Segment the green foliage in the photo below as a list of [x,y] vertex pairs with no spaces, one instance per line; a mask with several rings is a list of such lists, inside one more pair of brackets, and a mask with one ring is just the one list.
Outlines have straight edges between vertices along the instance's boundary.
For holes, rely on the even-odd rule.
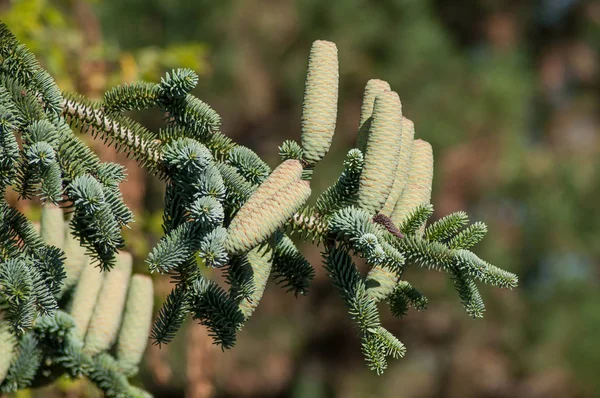
[[468,215],[464,212],[460,211],[446,216],[438,220],[425,229],[425,237],[430,240],[439,241],[445,241],[460,231],[460,229],[466,226],[468,222]]
[[388,301],[391,313],[397,317],[402,317],[406,315],[409,307],[410,306],[419,311],[426,309],[429,300],[424,296],[407,281],[400,281],[395,287],[391,295],[389,296]]
[[311,265],[304,257],[290,238],[282,234],[279,237],[279,242],[275,245],[273,253],[273,275],[276,282],[282,285],[282,287],[297,294],[306,294],[310,284],[314,276],[314,270]]
[[251,185],[257,185],[263,182],[267,178],[271,171],[270,167],[254,152],[248,148],[241,146],[236,146],[227,153],[227,162],[236,168],[236,169]]
[[167,344],[173,339],[189,313],[189,309],[188,298],[182,285],[178,285],[169,293],[164,302],[153,325],[151,333],[151,338],[155,345]]
[[[4,359],[0,368],[0,392],[8,393],[34,386],[48,384],[65,372],[74,378],[86,376],[102,389],[107,397],[129,396],[130,385],[125,375],[135,375],[141,354],[118,363],[108,354],[113,344],[120,325],[127,328],[128,322],[122,321],[124,300],[129,284],[130,257],[120,252],[117,256],[122,263],[125,258],[126,265],[119,264],[106,278],[89,263],[89,259],[72,248],[67,251],[86,264],[84,271],[76,267],[65,268],[65,254],[60,248],[46,244],[24,216],[3,203],[2,224],[5,251],[0,262],[0,330],[4,341],[2,345]],[[75,238],[64,221],[62,209],[46,203],[42,210],[41,225],[42,236],[60,246],[73,241],[83,244],[83,240]],[[143,352],[151,322],[152,301],[147,298],[136,303],[137,313],[147,313],[146,317],[136,322],[135,333],[129,333],[136,338],[137,352]],[[122,169],[113,165],[100,171],[108,190],[122,180]],[[73,292],[63,289],[63,283],[68,276],[77,283]],[[152,297],[152,286],[149,280],[145,291]],[[92,200],[84,206],[92,207],[100,201]],[[23,246],[11,247],[20,241]],[[89,275],[100,276],[90,280]]]
[[30,385],[34,378],[41,364],[42,354],[39,344],[35,336],[31,334],[26,334],[20,341],[13,360],[9,369],[6,377],[0,386],[0,390],[4,393],[13,392],[26,387]]
[[285,140],[279,148],[279,154],[282,160],[285,161],[291,159],[301,160],[303,157],[303,149],[297,142],[289,140]]
[[352,149],[347,154],[344,163],[344,170],[336,182],[319,196],[315,205],[315,209],[322,214],[335,211],[347,206],[355,204],[357,197],[359,185],[359,178],[362,171],[364,160],[361,151],[357,149]]
[[[27,49],[19,44],[3,24],[0,42],[0,119],[2,150],[9,159],[0,164],[0,181],[17,189],[23,198],[34,196],[70,209],[70,232],[107,276],[88,279],[89,267],[81,271],[80,284],[102,284],[101,288],[89,288],[89,297],[76,287],[72,299],[93,301],[93,320],[67,316],[55,303],[64,290],[64,254],[61,249],[46,245],[26,218],[3,202],[0,214],[0,296],[3,314],[22,338],[6,382],[11,390],[27,386],[40,364],[20,362],[21,352],[41,351],[73,376],[86,375],[109,396],[143,395],[129,385],[123,371],[130,375],[135,363],[120,363],[107,353],[115,342],[123,309],[130,272],[114,261],[125,243],[120,230],[134,219],[118,191],[126,172],[116,164],[101,162],[73,133],[72,128],[102,138],[104,142],[129,155],[166,183],[162,237],[145,259],[150,271],[169,275],[175,284],[155,319],[151,334],[155,344],[169,343],[188,316],[206,326],[215,343],[227,350],[235,344],[238,332],[257,307],[270,275],[287,290],[304,295],[315,272],[285,232],[299,232],[302,239],[324,243],[324,265],[357,327],[367,365],[379,375],[387,368],[387,358],[400,358],[406,351],[402,343],[381,325],[377,302],[386,300],[395,316],[403,316],[409,306],[422,310],[428,301],[401,277],[405,268],[414,265],[448,272],[469,315],[479,317],[484,307],[474,280],[506,288],[516,287],[517,277],[486,262],[467,250],[482,238],[486,230],[479,222],[463,229],[467,220],[463,212],[451,215],[423,229],[434,208],[429,203],[433,162],[430,145],[420,139],[399,148],[403,122],[398,94],[389,90],[374,98],[372,122],[362,129],[366,143],[366,153],[354,148],[347,155],[341,177],[310,206],[306,205],[315,164],[328,152],[335,128],[337,107],[337,49],[333,43],[318,41],[310,58],[302,125],[302,146],[290,140],[279,147],[283,162],[273,170],[251,150],[237,145],[219,131],[221,118],[211,107],[190,93],[199,79],[193,71],[181,68],[168,74],[158,83],[135,83],[111,89],[99,103],[74,94],[63,96]],[[167,125],[156,134],[122,113],[153,108],[164,114]],[[411,171],[406,187],[387,203],[395,181],[406,169]],[[206,277],[205,268],[223,269],[227,289]],[[355,253],[366,260],[370,272],[364,279],[351,259]],[[385,203],[399,219],[379,213]],[[13,138],[19,135],[24,148],[16,152]],[[410,167],[397,167],[400,158],[410,162]]]
[[190,307],[194,318],[207,327],[216,344],[220,345],[224,349],[230,348],[235,344],[237,331],[241,326],[244,320],[244,316],[237,304],[222,288],[213,282],[203,278],[199,278],[194,282],[190,296]]

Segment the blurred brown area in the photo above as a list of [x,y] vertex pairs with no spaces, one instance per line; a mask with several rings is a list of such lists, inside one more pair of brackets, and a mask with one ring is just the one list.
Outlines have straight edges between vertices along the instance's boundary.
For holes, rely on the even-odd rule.
[[[33,0],[29,2],[1,2],[2,18],[28,43],[64,87],[98,97],[114,82],[157,78],[168,62],[171,47],[203,48],[198,67],[201,78],[195,94],[212,105],[223,116],[223,132],[262,155],[272,165],[277,164],[277,146],[285,139],[299,139],[303,80],[311,42],[322,38],[338,43],[341,85],[337,132],[331,152],[317,169],[313,191],[322,190],[337,178],[345,152],[354,145],[363,87],[369,78],[384,78],[401,96],[404,114],[414,121],[418,137],[431,141],[436,156],[434,198],[435,218],[460,209],[488,224],[490,233],[475,251],[489,261],[519,274],[521,283],[515,291],[482,288],[487,310],[484,320],[471,320],[465,315],[446,275],[419,269],[407,269],[406,277],[429,297],[430,307],[422,313],[412,311],[401,321],[386,314],[383,323],[407,345],[407,357],[393,362],[380,378],[368,371],[361,357],[360,345],[344,307],[321,267],[319,249],[305,244],[302,249],[317,271],[309,296],[296,298],[270,283],[259,308],[240,333],[237,346],[225,353],[213,346],[202,327],[190,324],[169,347],[149,347],[138,382],[159,397],[535,397],[600,397],[597,369],[600,365],[600,221],[600,2],[579,0],[542,0],[534,2],[511,0],[337,0],[237,0],[217,1],[105,0],[101,2]],[[123,194],[136,213],[137,222],[127,238],[142,270],[145,254],[160,236],[161,185],[115,151],[94,145],[104,159],[126,164],[130,173]],[[160,117],[147,113],[132,115],[152,129],[161,123]],[[156,278],[158,304],[169,290],[168,280]],[[145,67],[156,52],[164,62]],[[81,389],[67,396],[87,396]],[[46,36],[49,45],[35,47]]]

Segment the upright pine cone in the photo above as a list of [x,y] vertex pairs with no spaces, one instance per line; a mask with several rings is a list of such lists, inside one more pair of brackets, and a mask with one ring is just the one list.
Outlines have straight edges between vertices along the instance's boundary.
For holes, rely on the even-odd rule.
[[[85,247],[81,246],[79,240],[72,233],[66,221],[65,223],[65,234],[63,248],[65,255],[64,267],[66,275],[61,291],[61,296],[66,291],[72,288],[78,281],[84,269],[91,259],[87,256]],[[94,272],[99,273],[98,268]]]
[[391,217],[394,224],[400,225],[406,216],[419,205],[424,203],[429,204],[431,200],[431,196],[433,175],[433,154],[431,146],[428,142],[418,139],[414,141],[411,164],[409,175],[409,180],[398,201]]
[[301,179],[302,167],[299,161],[291,159],[284,162],[263,182],[242,207],[232,220],[228,228],[228,237],[225,245],[227,250],[230,254],[239,254],[252,249],[272,235],[276,230],[282,227],[285,223],[308,199],[311,192],[309,182]]
[[88,261],[83,268],[80,277],[74,290],[69,312],[75,321],[77,338],[84,340],[101,288],[104,280],[104,274],[96,267]]
[[360,117],[358,134],[356,147],[364,153],[366,149],[369,130],[372,120],[372,116],[375,98],[386,91],[391,91],[390,85],[385,81],[377,79],[372,79],[367,82],[364,92]]
[[40,230],[40,234],[42,238],[47,244],[58,248],[62,248],[64,243],[64,217],[62,209],[51,203],[45,203],[42,207],[40,223],[41,225]]
[[402,131],[402,113],[400,100],[397,93],[388,90],[376,97],[374,107],[364,160],[364,167],[359,181],[358,200],[359,207],[373,214],[381,210],[393,187],[400,151]]
[[310,52],[305,87],[301,124],[302,135],[301,139],[304,150],[304,160],[313,165],[320,161],[327,153],[331,144],[336,124],[338,95],[339,75],[337,48],[334,43],[321,40],[314,42]]
[[84,347],[85,352],[91,355],[108,350],[112,345],[116,339],[126,298],[128,286],[132,268],[132,259],[130,253],[117,253],[116,260],[116,264],[113,270],[106,274],[87,332]]
[[132,375],[136,373],[146,347],[147,342],[152,320],[153,298],[153,288],[152,279],[146,275],[137,274],[132,277],[130,284],[121,327],[118,338],[116,350],[116,357],[123,371],[128,375]]
[[392,189],[381,211],[384,214],[390,216],[393,212],[396,204],[407,184],[409,177],[414,137],[414,123],[408,119],[403,117],[402,120],[402,136],[400,144],[400,153],[394,181]]

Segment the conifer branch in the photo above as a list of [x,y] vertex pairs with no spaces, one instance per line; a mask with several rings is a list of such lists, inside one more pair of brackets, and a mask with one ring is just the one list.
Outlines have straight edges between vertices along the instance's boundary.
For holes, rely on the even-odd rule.
[[63,109],[63,114],[71,124],[73,126],[81,126],[84,131],[91,130],[93,135],[100,135],[104,141],[110,144],[114,143],[118,150],[124,149],[130,155],[153,168],[157,168],[161,161],[161,157],[157,142],[151,139],[148,132],[142,127],[132,120],[124,118],[119,119],[107,116],[102,110],[99,104],[95,104],[89,100],[82,101],[81,97],[74,95],[67,95],[62,105]]
[[[138,82],[111,88],[99,103],[74,94],[62,94],[51,77],[6,26],[0,23],[0,189],[15,188],[23,198],[40,197],[44,203],[41,236],[25,216],[0,199],[0,347],[10,353],[0,359],[0,391],[7,392],[51,382],[54,375],[86,376],[109,397],[144,397],[148,394],[130,385],[126,377],[135,375],[149,332],[154,345],[169,344],[188,317],[206,326],[215,343],[226,349],[233,347],[244,324],[257,309],[270,275],[287,290],[302,295],[308,291],[315,271],[291,238],[323,245],[323,264],[356,326],[367,366],[379,375],[386,369],[388,358],[401,358],[407,349],[381,323],[377,302],[385,301],[394,316],[403,317],[411,307],[423,311],[429,301],[403,277],[406,268],[415,266],[447,272],[468,315],[481,318],[486,307],[475,282],[511,289],[517,286],[517,276],[485,261],[469,250],[486,235],[487,227],[479,221],[469,226],[466,213],[458,212],[426,225],[434,210],[430,203],[433,172],[433,151],[427,142],[414,138],[415,125],[403,116],[400,98],[387,83],[373,78],[366,85],[356,147],[348,152],[339,179],[318,196],[314,206],[307,206],[316,165],[329,151],[336,125],[339,71],[337,48],[332,42],[316,41],[310,51],[303,103],[300,140],[284,142],[279,149],[282,163],[272,170],[253,150],[239,145],[219,131],[221,120],[217,111],[191,93],[199,79],[189,68],[170,71],[158,82]],[[126,244],[120,231],[133,220],[133,213],[125,206],[120,188],[127,172],[118,164],[104,163],[74,134],[76,127],[121,150],[160,177],[166,184],[162,237],[145,258],[149,271],[170,275],[174,285],[151,327],[152,285],[149,277],[131,274],[131,259],[121,251]],[[157,110],[165,115],[166,126],[154,132],[122,114],[143,109]],[[205,266],[226,274],[223,287],[202,274]],[[364,258],[371,269],[364,278],[351,260],[354,253]],[[69,211],[69,223],[65,222],[62,206]]]

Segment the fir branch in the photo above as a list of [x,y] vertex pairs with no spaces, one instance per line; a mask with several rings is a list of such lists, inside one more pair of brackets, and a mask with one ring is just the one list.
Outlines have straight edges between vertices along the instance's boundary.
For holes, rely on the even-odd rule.
[[224,349],[232,348],[236,341],[236,332],[241,326],[244,320],[244,316],[236,304],[225,291],[213,282],[200,277],[195,281],[192,289],[190,292],[190,307],[193,313],[193,318],[200,321],[200,323],[208,328],[210,337],[213,337],[215,344],[219,345]]
[[198,250],[199,243],[196,237],[196,229],[192,223],[184,223],[171,231],[161,239],[148,255],[146,262],[151,272],[168,273],[185,262],[194,252]]
[[390,310],[395,317],[401,318],[407,313],[409,305],[419,311],[425,310],[428,304],[428,299],[423,295],[408,282],[406,281],[400,281],[397,285],[387,301],[390,307]]
[[226,208],[228,209],[228,214],[230,217],[234,215],[249,198],[252,193],[254,192],[255,188],[241,176],[236,168],[228,164],[217,162],[216,166],[220,173],[226,188],[225,201]]
[[224,220],[224,209],[220,202],[216,198],[208,196],[210,197],[202,197],[195,200],[191,205],[189,211],[189,220],[195,223],[201,230],[205,231],[213,229],[222,224]]
[[73,235],[80,239],[82,245],[89,248],[94,257],[99,260],[102,269],[111,269],[114,264],[114,258],[116,251],[124,246],[124,241],[120,232],[121,228],[110,204],[106,199],[102,184],[90,175],[77,177],[73,180],[67,189],[68,196],[73,200],[74,208],[71,224]]
[[177,285],[169,294],[165,300],[152,327],[150,338],[153,340],[152,344],[157,345],[168,344],[174,338],[176,333],[180,328],[187,316],[190,310],[188,298],[183,285]]
[[459,296],[467,314],[473,318],[482,318],[485,308],[482,298],[474,281],[468,278],[465,274],[458,270],[454,269],[452,272],[453,278],[452,277],[453,284]]
[[303,295],[307,293],[309,285],[314,277],[314,270],[310,263],[307,261],[289,237],[282,235],[278,239],[278,241],[274,248],[273,255],[273,273],[275,281],[288,291],[293,291],[295,295],[299,294]]
[[243,146],[236,146],[227,153],[227,162],[235,168],[244,179],[253,185],[261,184],[268,176],[271,172],[270,167],[253,151]]
[[222,227],[216,227],[201,238],[199,246],[198,256],[204,260],[206,266],[218,268],[222,267],[228,262],[228,256],[225,244],[227,237],[227,230]]
[[233,256],[224,268],[226,278],[226,282],[229,287],[229,294],[232,299],[236,301],[240,301],[246,299],[250,299],[256,288],[253,277],[254,272],[246,253],[238,256]]
[[503,270],[488,263],[482,260],[472,252],[462,249],[460,249],[453,252],[453,255],[457,269],[472,278],[475,278],[487,284],[505,288],[512,288],[516,287],[518,283],[518,279],[516,275],[507,271]]
[[446,216],[438,220],[426,228],[424,237],[429,240],[443,242],[451,238],[467,225],[468,221],[468,217],[466,213],[462,211],[459,211]]
[[424,225],[427,220],[433,213],[433,206],[430,204],[420,204],[415,208],[411,211],[407,215],[399,226],[400,231],[401,231],[405,234],[414,234]]
[[33,53],[32,54],[24,44],[16,44],[15,46],[11,45],[12,48],[3,55],[3,58],[0,64],[0,68],[3,72],[12,76],[22,84],[26,84],[31,83],[34,75],[41,68]]
[[34,289],[34,280],[29,271],[26,260],[22,258],[10,259],[8,261],[0,263],[0,298],[7,304],[6,309],[6,317],[17,333],[21,334],[33,325],[35,314],[34,300],[37,292]]
[[103,106],[107,113],[122,113],[133,110],[140,110],[147,109],[160,105],[160,98],[162,93],[161,88],[158,84],[146,82],[135,82],[135,83],[116,86],[112,88],[104,94],[103,102]]
[[380,326],[375,333],[380,343],[384,349],[385,355],[397,359],[402,357],[405,355],[406,349],[403,343],[400,342],[394,335],[384,328]]
[[162,96],[169,99],[173,99],[183,97],[190,93],[197,84],[198,82],[198,75],[193,70],[185,68],[174,69],[171,73],[167,72],[165,77],[161,79],[160,88],[160,92]]
[[484,223],[480,222],[476,222],[465,229],[451,238],[448,243],[448,246],[453,249],[469,249],[473,246],[478,243],[483,239],[487,232],[487,227]]
[[[159,83],[138,82],[109,89],[101,103],[70,94],[63,96],[50,75],[41,67],[31,52],[0,22],[0,190],[11,186],[25,198],[35,196],[69,207],[72,236],[63,242],[63,212],[58,209],[56,226],[43,216],[43,236],[56,247],[47,245],[27,219],[0,199],[0,334],[10,330],[21,335],[17,351],[14,337],[2,345],[15,355],[10,366],[0,360],[0,376],[9,375],[0,390],[11,391],[30,385],[36,372],[41,382],[48,382],[63,372],[92,379],[108,397],[145,397],[149,394],[130,385],[125,376],[135,373],[143,348],[150,316],[151,282],[147,277],[134,278],[120,332],[132,262],[118,265],[106,277],[95,269],[83,249],[107,271],[113,268],[118,250],[125,245],[120,229],[133,220],[133,213],[125,206],[120,187],[127,174],[119,164],[103,163],[72,131],[75,126],[126,153],[166,182],[163,237],[147,257],[149,270],[170,274],[174,284],[151,330],[155,345],[170,342],[188,315],[205,325],[222,349],[234,346],[237,332],[258,306],[271,271],[277,283],[298,294],[305,293],[315,272],[285,232],[299,233],[301,239],[325,244],[324,265],[357,327],[367,365],[379,375],[387,368],[387,357],[398,358],[406,353],[403,344],[381,325],[376,303],[386,299],[394,316],[404,316],[410,306],[422,311],[428,300],[401,276],[407,263],[448,272],[468,315],[481,318],[485,308],[475,280],[507,289],[517,286],[518,276],[490,264],[467,250],[482,239],[487,230],[482,222],[466,227],[468,220],[464,211],[451,214],[424,228],[433,211],[430,202],[434,159],[430,144],[414,138],[413,122],[403,117],[399,97],[384,81],[370,80],[365,89],[357,148],[348,152],[340,178],[320,195],[314,207],[306,206],[315,164],[327,154],[334,133],[338,83],[337,49],[333,43],[318,40],[311,49],[302,116],[302,146],[291,140],[279,147],[283,163],[273,170],[251,149],[238,145],[219,131],[221,118],[210,106],[191,94],[199,79],[190,69],[177,69],[166,74]],[[166,125],[155,134],[122,113],[154,107],[165,113]],[[224,267],[228,290],[201,276],[201,266]],[[70,303],[72,318],[61,310],[56,299],[76,284]],[[363,279],[349,255],[357,253],[372,267]],[[108,354],[118,334],[117,361]],[[67,284],[65,278],[63,244],[69,257]],[[144,299],[138,299],[137,281],[144,281]]]
[[11,364],[6,377],[0,387],[0,391],[5,394],[29,387],[33,380],[42,360],[42,351],[38,346],[38,342],[34,335],[27,333],[20,339],[16,354]]
[[[15,118],[8,108],[0,101],[0,189],[4,190],[5,187],[12,184],[17,174],[17,166],[19,158],[19,148],[15,134],[17,127]],[[0,96],[2,92],[0,91]]]
[[307,241],[309,237],[313,242],[322,240],[327,235],[328,225],[327,219],[319,215],[310,207],[305,207],[297,212],[291,217],[286,226],[290,233],[298,233]]
[[281,160],[284,162],[287,160],[297,160],[301,161],[303,158],[303,148],[296,142],[291,140],[287,140],[282,143],[282,145],[278,147]]
[[220,116],[209,105],[190,94],[188,94],[181,98],[174,98],[168,103],[165,106],[175,124],[185,127],[186,136],[204,142],[208,140],[210,135],[218,131],[221,123]]
[[357,149],[352,149],[347,154],[344,163],[344,170],[334,185],[330,187],[320,195],[315,204],[315,209],[318,213],[323,214],[331,213],[348,206],[356,204],[360,177],[363,167],[364,161],[362,153]]
[[130,387],[125,376],[122,372],[117,362],[109,354],[102,353],[92,358],[91,370],[89,372],[88,376],[104,393],[107,398],[113,398],[128,397],[129,396]]
[[452,264],[453,259],[450,250],[445,246],[437,242],[431,242],[414,235],[407,235],[405,238],[398,242],[398,247],[405,256],[406,260],[414,263],[422,267],[433,269],[439,269],[448,271]]
[[20,253],[36,255],[40,250],[46,246],[33,225],[24,215],[17,210],[0,201],[0,245],[14,246]]
[[72,94],[65,94],[65,100],[63,104],[63,114],[72,126],[81,126],[84,132],[89,130],[95,136],[100,135],[106,144],[114,144],[118,151],[124,151],[129,155],[158,173],[161,157],[158,145],[146,129],[133,120],[122,117],[110,117],[104,114],[99,105]]
[[404,355],[404,346],[394,337],[381,327],[376,303],[367,294],[366,287],[357,269],[349,255],[339,248],[330,245],[324,254],[325,267],[347,306],[351,317],[356,323],[360,333],[362,344],[362,351],[368,366],[378,374],[383,373],[387,366],[386,356],[398,357]]

